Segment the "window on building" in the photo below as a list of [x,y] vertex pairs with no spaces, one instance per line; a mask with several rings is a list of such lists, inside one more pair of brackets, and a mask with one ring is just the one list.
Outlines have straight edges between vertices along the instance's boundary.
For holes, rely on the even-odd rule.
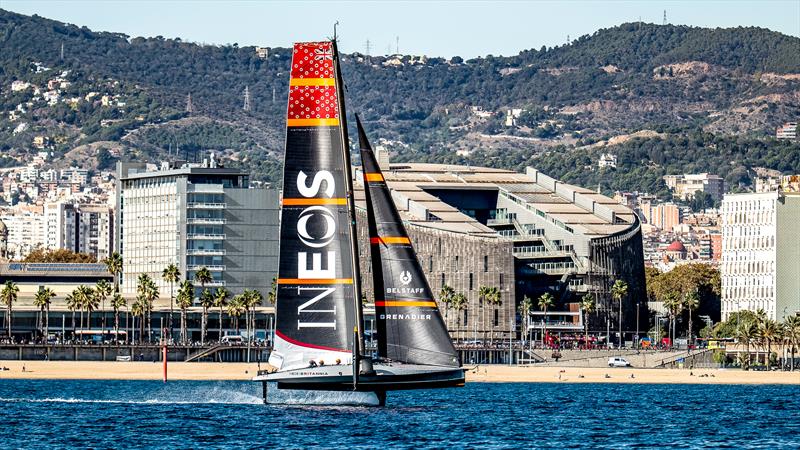
[[455,258],[455,270],[456,272],[459,271],[460,267],[460,262],[459,255],[456,255]]
[[463,325],[466,326],[468,325],[468,310],[465,309],[463,312]]
[[473,290],[473,273],[470,273],[469,276],[469,290]]
[[484,272],[488,272],[489,264],[489,259],[488,255],[484,255],[483,262],[483,270]]
[[443,287],[446,283],[445,273],[441,273],[441,284]]
[[504,280],[503,273],[500,273],[499,276],[499,289],[502,290],[503,288],[503,284]]
[[432,272],[433,268],[433,256],[431,255],[429,255],[429,267],[428,271],[431,272]]
[[499,311],[500,310],[496,309],[494,311],[494,318],[493,323],[496,328],[499,324]]

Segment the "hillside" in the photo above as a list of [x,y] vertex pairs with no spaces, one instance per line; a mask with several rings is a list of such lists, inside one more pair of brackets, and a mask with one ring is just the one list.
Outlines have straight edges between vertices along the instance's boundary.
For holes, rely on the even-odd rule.
[[[746,173],[740,180],[746,188],[749,170],[758,166],[800,173],[797,144],[780,143],[770,138],[778,124],[800,117],[800,39],[757,28],[713,29],[633,23],[594,32],[563,46],[525,51],[514,57],[488,57],[469,60],[402,55],[381,56],[343,55],[343,70],[348,86],[348,111],[362,113],[373,139],[389,147],[397,160],[443,161],[517,168],[529,163],[567,181],[610,189],[663,191],[659,174],[689,170],[731,171],[703,157],[701,149],[718,141],[731,143],[718,158]],[[82,158],[94,156],[108,165],[109,155],[126,159],[157,159],[178,148],[184,156],[214,151],[230,164],[247,167],[257,179],[276,181],[280,178],[290,48],[269,48],[266,58],[259,58],[254,47],[200,45],[175,39],[132,37],[0,11],[0,165],[22,164],[35,152],[34,137],[46,137],[45,145],[61,157],[80,145]],[[621,153],[619,174],[598,171],[591,159],[612,147]],[[522,110],[512,126],[505,125],[509,109]],[[249,112],[243,109],[245,87],[252,98]],[[625,134],[635,137],[612,140]]]

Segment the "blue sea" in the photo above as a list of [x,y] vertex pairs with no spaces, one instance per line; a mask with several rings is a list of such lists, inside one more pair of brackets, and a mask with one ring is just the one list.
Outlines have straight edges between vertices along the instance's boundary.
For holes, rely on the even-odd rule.
[[465,388],[391,393],[384,408],[263,405],[258,384],[243,382],[172,381],[166,384],[146,381],[78,381],[0,380],[0,448],[334,448],[555,448],[800,448],[800,386],[757,386],[469,383]]

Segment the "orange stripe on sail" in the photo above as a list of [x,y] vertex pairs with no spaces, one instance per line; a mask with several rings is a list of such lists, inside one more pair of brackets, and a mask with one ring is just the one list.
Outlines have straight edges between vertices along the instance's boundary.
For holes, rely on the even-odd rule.
[[381,173],[366,173],[365,172],[364,177],[367,182],[379,182],[384,181],[384,178]]
[[290,78],[290,86],[335,86],[335,78]]
[[379,237],[370,237],[370,244],[383,244],[387,245],[398,244],[411,244],[409,237],[400,237],[384,236]]
[[279,278],[276,282],[280,285],[319,285],[342,284],[353,284],[353,279],[351,278],[320,279],[305,279],[283,278]]
[[378,306],[411,307],[416,306],[427,307],[436,307],[436,303],[433,301],[409,300],[385,300],[383,301],[376,301],[374,306]]
[[287,127],[304,127],[327,126],[339,126],[339,118],[315,118],[313,119],[287,119]]
[[347,203],[346,198],[284,198],[282,201],[282,205],[287,206],[297,206],[320,205],[346,205]]

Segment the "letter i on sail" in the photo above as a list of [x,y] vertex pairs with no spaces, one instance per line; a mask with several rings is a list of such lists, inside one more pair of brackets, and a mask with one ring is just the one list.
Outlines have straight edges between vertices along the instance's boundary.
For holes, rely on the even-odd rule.
[[389,390],[464,386],[464,373],[420,265],[360,122],[358,127],[363,167],[371,260],[375,298],[378,349],[377,356],[366,355],[360,287],[350,157],[342,81],[336,41],[298,43],[294,45],[290,72],[283,196],[281,207],[280,243],[275,342],[269,360],[272,370],[260,372],[253,380],[264,383],[264,395],[267,402],[267,383],[275,383],[278,390],[305,390],[374,392],[382,405]]

